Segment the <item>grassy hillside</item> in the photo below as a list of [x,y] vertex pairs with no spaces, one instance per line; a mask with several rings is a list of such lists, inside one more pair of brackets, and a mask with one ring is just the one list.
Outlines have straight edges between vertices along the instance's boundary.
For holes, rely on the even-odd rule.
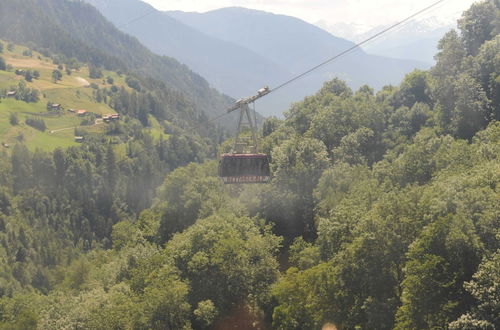
[[[24,142],[31,151],[37,148],[45,150],[52,150],[58,147],[66,147],[79,144],[74,139],[75,128],[83,129],[89,133],[103,133],[106,127],[105,123],[97,117],[93,125],[81,125],[82,121],[90,117],[80,117],[69,109],[75,110],[84,109],[98,117],[117,113],[106,102],[97,102],[94,95],[95,87],[109,89],[113,86],[131,91],[125,82],[125,76],[109,71],[103,71],[103,78],[112,77],[113,84],[108,83],[107,79],[92,79],[89,75],[89,69],[86,65],[77,70],[71,70],[71,76],[64,72],[61,81],[53,82],[52,73],[58,66],[50,59],[37,52],[33,52],[27,56],[29,48],[17,45],[7,47],[8,43],[3,41],[4,49],[1,55],[9,67],[8,71],[0,71],[0,91],[8,92],[16,90],[20,82],[24,82],[27,88],[37,90],[40,98],[37,102],[27,102],[10,97],[0,98],[0,142],[3,148],[10,149],[15,143]],[[45,131],[38,130],[24,123],[29,118],[42,118],[46,125]],[[21,75],[15,74],[16,70],[28,70],[40,72],[40,77],[29,82]],[[148,130],[156,137],[163,135],[163,130],[158,122],[154,120]],[[48,102],[60,104],[62,110],[56,111],[47,111]],[[17,124],[11,124],[11,116],[17,117]]]

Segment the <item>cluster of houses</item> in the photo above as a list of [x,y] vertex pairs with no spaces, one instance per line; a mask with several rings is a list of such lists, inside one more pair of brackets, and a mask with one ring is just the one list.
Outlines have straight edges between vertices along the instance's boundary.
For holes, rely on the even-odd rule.
[[[112,121],[116,121],[120,119],[120,115],[118,114],[111,114],[109,115],[104,115],[102,116],[102,120],[107,123],[108,123]],[[90,113],[85,110],[77,110],[69,109],[68,111],[74,112],[75,113],[79,116],[84,116]],[[75,136],[74,138],[75,142],[82,143],[86,140],[84,136]]]
[[[102,115],[102,119],[104,122],[109,123],[113,121],[117,121],[121,118],[119,114],[110,114],[108,115]],[[80,117],[82,117],[92,114],[89,111],[82,109],[77,110],[73,109],[68,109],[67,111],[75,114]],[[48,104],[48,108],[53,111],[58,111],[62,109],[61,104],[56,103]],[[81,143],[86,139],[82,136],[75,136],[75,142]],[[10,91],[5,95],[8,97],[15,97],[17,93],[16,91]],[[9,145],[5,143],[2,143],[2,147],[9,148]],[[96,114],[96,117],[100,118],[101,115]]]
[[50,109],[54,111],[58,111],[61,110],[61,105],[59,104],[50,104]]
[[120,119],[120,115],[118,114],[113,114],[109,115],[106,115],[102,116],[103,121],[108,123],[112,121],[116,121]]
[[73,109],[69,109],[66,111],[73,113],[74,113],[78,116],[83,117],[90,114],[91,113],[86,110],[82,109],[78,110]]
[[[88,110],[81,109],[79,110],[71,109],[66,110],[71,113],[75,113],[78,116],[83,117],[90,114],[92,113],[87,111]],[[54,104],[50,104],[49,108],[54,111],[58,111],[62,109],[61,104],[53,103]]]
[[[120,119],[120,115],[118,114],[102,115],[96,114],[94,115],[98,118],[102,118],[103,121],[108,123],[112,121],[116,121]],[[73,109],[69,109],[66,111],[73,113],[75,113],[77,116],[82,117],[92,114],[92,113],[86,110],[82,109],[77,110]]]

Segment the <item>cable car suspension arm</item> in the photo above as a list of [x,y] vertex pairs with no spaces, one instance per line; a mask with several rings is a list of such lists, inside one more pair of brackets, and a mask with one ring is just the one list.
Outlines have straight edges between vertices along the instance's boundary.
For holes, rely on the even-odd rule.
[[243,143],[240,143],[240,135],[242,127],[245,123],[244,122],[245,116],[247,120],[247,124],[251,130],[252,140],[252,144],[250,147],[250,153],[257,153],[258,145],[255,112],[252,119],[251,111],[249,105],[251,103],[253,103],[260,98],[271,92],[268,86],[266,86],[258,90],[256,95],[250,97],[244,98],[237,100],[235,104],[227,110],[227,114],[240,108],[239,118],[236,135],[233,147],[232,153],[244,153],[244,150],[240,147]]

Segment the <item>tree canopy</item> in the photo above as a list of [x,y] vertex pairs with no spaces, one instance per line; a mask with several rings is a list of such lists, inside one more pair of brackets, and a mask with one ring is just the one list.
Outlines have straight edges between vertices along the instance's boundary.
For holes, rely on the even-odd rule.
[[[451,30],[439,42],[436,65],[431,70],[410,72],[399,86],[387,86],[376,92],[366,85],[354,91],[338,78],[328,82],[317,93],[292,106],[282,120],[270,118],[262,125],[261,147],[270,156],[273,181],[265,185],[224,185],[217,177],[217,162],[210,158],[225,148],[216,132],[204,138],[181,128],[203,119],[186,99],[145,78],[131,76],[128,87],[92,91],[128,120],[109,126],[106,132],[80,146],[48,152],[27,149],[22,143],[0,150],[0,329],[212,329],[250,325],[258,329],[319,329],[330,323],[341,329],[494,329],[499,325],[500,177],[499,68],[498,1],[484,1],[474,4],[459,21],[459,32]],[[146,131],[153,120],[163,120],[164,136],[157,138]],[[116,147],[109,136],[123,139],[126,143]]]

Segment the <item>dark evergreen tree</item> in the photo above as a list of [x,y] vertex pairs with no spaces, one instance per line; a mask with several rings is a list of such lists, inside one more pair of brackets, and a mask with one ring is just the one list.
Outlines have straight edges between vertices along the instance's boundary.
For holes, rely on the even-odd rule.
[[0,70],[5,71],[6,69],[6,63],[3,57],[0,56]]

